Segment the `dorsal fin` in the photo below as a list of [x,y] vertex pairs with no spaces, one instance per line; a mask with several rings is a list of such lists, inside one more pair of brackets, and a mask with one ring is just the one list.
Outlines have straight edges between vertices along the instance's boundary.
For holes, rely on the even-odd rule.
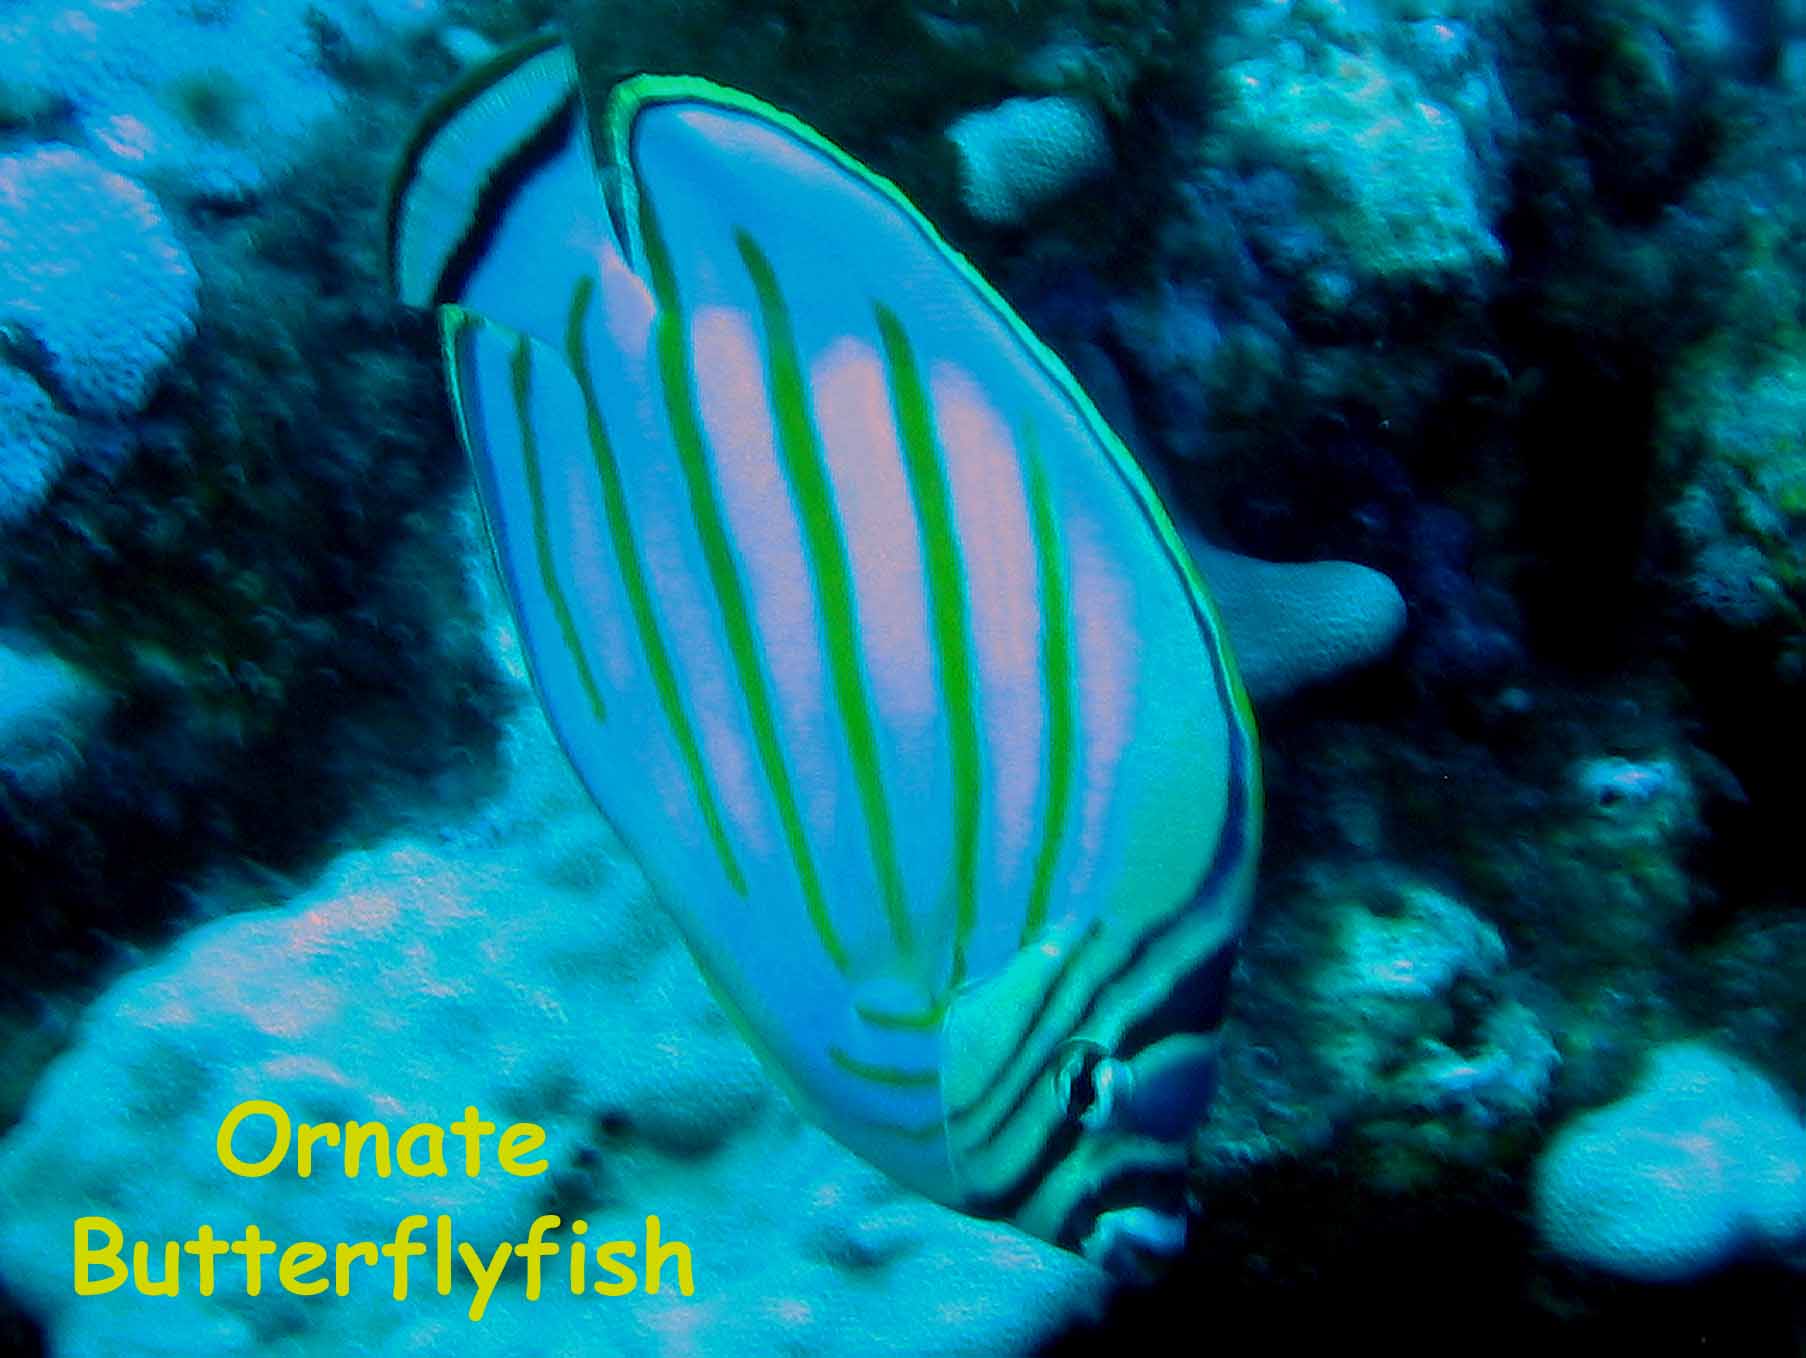
[[403,303],[424,307],[454,303],[553,344],[562,333],[565,305],[577,280],[594,275],[600,258],[619,253],[591,153],[575,62],[568,47],[555,34],[543,34],[496,55],[456,84],[428,110],[405,149],[390,189],[387,241],[390,282]]

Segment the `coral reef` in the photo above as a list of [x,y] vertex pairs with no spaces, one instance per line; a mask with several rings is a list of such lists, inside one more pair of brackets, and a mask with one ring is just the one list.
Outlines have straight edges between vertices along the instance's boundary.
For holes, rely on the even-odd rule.
[[1324,866],[1287,903],[1283,935],[1256,936],[1246,1006],[1251,1018],[1228,1059],[1223,1102],[1203,1136],[1208,1193],[1259,1167],[1324,1154],[1341,1138],[1352,1137],[1367,1177],[1384,1191],[1402,1192],[1447,1178],[1460,1167],[1485,1165],[1528,1135],[1550,1095],[1561,1056],[1543,1021],[1525,1001],[1498,929],[1462,903],[1419,880]]
[[947,135],[959,152],[962,200],[973,215],[994,225],[1017,224],[1036,208],[1063,195],[1088,176],[1107,170],[1110,162],[1109,140],[1098,113],[1085,102],[1070,96],[1008,99],[994,108],[964,115],[948,127]]
[[[58,266],[20,283],[20,291],[59,310],[47,335],[94,339],[77,379],[100,392],[144,382],[150,403],[132,420],[72,415],[9,376],[20,418],[6,421],[3,483],[24,486],[0,545],[0,615],[113,693],[115,719],[92,727],[53,798],[13,794],[0,807],[0,864],[34,926],[2,963],[9,995],[60,991],[188,914],[191,884],[218,867],[298,871],[361,815],[388,825],[488,777],[493,683],[440,510],[458,488],[458,451],[431,371],[408,357],[408,338],[382,300],[377,196],[422,86],[450,68],[443,53],[404,48],[383,58],[381,94],[366,90],[351,117],[329,112],[287,156],[305,190],[271,198],[254,214],[173,211],[142,259],[191,263],[182,290],[138,288],[127,237],[81,273]],[[68,165],[113,208],[65,226],[75,245],[100,251],[100,224],[141,222],[141,192],[79,150],[25,150],[8,163]],[[181,357],[152,388],[128,362],[155,358],[136,321],[176,315],[157,300],[192,298],[197,274],[206,300]],[[22,341],[8,348],[20,377],[57,383],[46,345]],[[61,234],[49,230],[19,252],[56,263]],[[29,339],[38,318],[22,314],[12,332]]]
[[[1187,118],[1171,208],[1159,228],[1151,286],[1117,304],[1119,334],[1161,395],[1162,431],[1182,456],[1222,455],[1222,433],[1238,428],[1282,386],[1311,405],[1358,400],[1404,434],[1437,391],[1436,373],[1448,359],[1416,350],[1417,342],[1441,328],[1446,346],[1475,346],[1478,304],[1505,276],[1497,220],[1505,203],[1507,153],[1517,133],[1492,36],[1499,23],[1484,6],[1470,13],[1413,12],[1405,23],[1387,6],[1298,4],[1236,7],[1209,51],[1210,104],[1195,128]],[[1389,340],[1385,364],[1363,362],[1354,341],[1384,324]],[[1402,317],[1399,292],[1439,295],[1434,317],[1419,298]]]
[[186,252],[172,234],[154,199],[141,185],[105,169],[91,157],[67,147],[43,147],[30,154],[0,158],[0,326],[7,328],[13,359],[42,356],[39,377],[66,408],[93,416],[122,416],[141,410],[156,379],[194,328],[198,301],[196,273]]
[[1352,562],[1268,563],[1221,551],[1193,535],[1187,544],[1215,599],[1232,644],[1245,687],[1256,703],[1275,699],[1382,657],[1390,650],[1405,626],[1405,604],[1396,587],[1383,574]]
[[[918,0],[914,3],[551,5],[24,0],[0,28],[0,625],[0,875],[13,893],[0,1020],[0,1245],[7,1284],[61,1352],[413,1349],[696,1351],[1018,1351],[1103,1307],[1048,1352],[1113,1352],[1199,1321],[1281,1334],[1287,1322],[1469,1334],[1476,1313],[1520,1346],[1799,1351],[1798,1204],[1806,935],[1796,855],[1806,608],[1806,62],[1800,5],[1690,0],[1515,6],[1491,0]],[[692,72],[744,87],[804,116],[904,187],[1060,352],[1210,548],[1206,575],[1264,557],[1262,580],[1312,581],[1338,644],[1312,658],[1272,635],[1272,612],[1225,618],[1261,711],[1268,821],[1260,895],[1232,993],[1217,1114],[1199,1143],[1192,1253],[1167,1287],[1109,1296],[1072,1262],[899,1194],[798,1123],[760,1077],[533,723],[502,693],[464,577],[463,476],[432,369],[432,330],[382,300],[376,200],[412,117],[463,60],[563,16],[598,87],[632,68]],[[710,1273],[695,1303],[528,1301],[505,1288],[477,1330],[459,1297],[397,1308],[382,1289],[317,1302],[69,1297],[69,1216],[96,1202],[139,1237],[183,1238],[208,1212],[329,1238],[389,1230],[419,1184],[230,1179],[208,1153],[223,1101],[276,1090],[306,1118],[539,1118],[556,1159],[544,1179],[434,1182],[467,1236],[519,1237],[535,1212],[586,1213],[609,1236],[658,1209]],[[997,109],[1076,108],[1112,163],[1054,207],[961,211],[958,154],[945,133]],[[32,229],[54,194],[117,237]],[[1404,627],[1393,658],[1334,690],[1310,681],[1380,651]],[[75,1021],[105,970],[126,974]]]
[[1204,163],[1269,179],[1265,191],[1288,217],[1254,221],[1265,230],[1263,243],[1278,267],[1299,277],[1311,302],[1337,309],[1365,286],[1468,287],[1499,269],[1504,252],[1486,222],[1486,206],[1498,193],[1485,191],[1461,121],[1453,110],[1435,104],[1407,68],[1377,54],[1328,42],[1313,50],[1294,40],[1230,65],[1216,76],[1225,97],[1203,149]]
[[124,4],[98,0],[42,0],[14,7],[0,26],[0,44],[7,50],[9,102],[105,159],[116,169],[148,176],[190,198],[233,201],[257,192],[293,162],[307,132],[339,107],[341,78],[370,49],[421,23],[433,10],[421,0],[331,0],[306,6],[256,3],[251,0],[161,0]]
[[31,375],[8,363],[0,362],[0,414],[4,419],[4,442],[0,442],[0,526],[35,510],[81,443],[76,420],[58,409],[50,397]]
[[[415,1352],[451,1342],[467,1352],[574,1352],[605,1331],[611,1353],[659,1355],[679,1330],[693,1355],[783,1351],[977,1355],[1027,1351],[1041,1334],[1094,1306],[1103,1279],[1073,1256],[913,1197],[797,1119],[712,1000],[683,947],[577,784],[535,706],[510,717],[509,776],[499,796],[429,840],[396,839],[343,855],[285,904],[206,925],[102,996],[0,1150],[0,1270],[50,1328],[58,1355],[267,1352]],[[538,1301],[507,1277],[473,1328],[468,1275],[449,1298],[434,1297],[423,1260],[407,1307],[391,1300],[388,1268],[360,1273],[342,1300],[246,1292],[228,1260],[210,1297],[188,1275],[174,1301],[121,1291],[86,1299],[71,1292],[66,1248],[75,1215],[105,1214],[133,1240],[189,1239],[203,1220],[228,1239],[252,1221],[273,1241],[389,1239],[402,1216],[450,1214],[458,1237],[486,1253],[544,1213],[589,1221],[589,1239],[638,1238],[648,1212],[692,1251],[696,1296],[572,1297],[558,1260]],[[294,1160],[261,1179],[233,1177],[216,1157],[216,1128],[242,1099],[271,1099],[298,1122],[449,1123],[470,1104],[500,1124],[528,1118],[546,1130],[544,1174],[433,1178],[346,1176],[323,1147],[311,1178],[297,1178]],[[529,698],[517,663],[515,701]]]
[[1702,55],[1718,63],[1725,71],[1745,80],[1780,83],[1798,90],[1806,79],[1806,8],[1796,0],[1667,0]]
[[0,639],[0,798],[36,801],[49,797],[66,783],[110,703],[110,695],[93,680],[69,664],[19,638]]
[[1571,1121],[1548,1145],[1535,1167],[1536,1224],[1549,1247],[1569,1259],[1643,1281],[1677,1281],[1696,1276],[1745,1251],[1799,1249],[1806,1265],[1806,1123],[1784,1095],[1759,1073],[1703,1042],[1668,1044],[1652,1051],[1641,1081],[1624,1099]]
[[[1800,434],[1806,426],[1806,344],[1777,335],[1752,371],[1726,356],[1721,348],[1703,355],[1680,376],[1679,388],[1689,393],[1685,429],[1672,430],[1673,438],[1688,439],[1695,473],[1669,510],[1675,530],[1691,557],[1690,595],[1698,607],[1735,628],[1759,628],[1773,624],[1797,636],[1806,625],[1806,449]],[[1794,672],[1806,672],[1806,653],[1792,647],[1781,662]]]
[[0,410],[5,416],[0,442],[0,525],[34,511],[72,460],[108,470],[121,460],[133,442],[123,422],[144,408],[156,384],[195,328],[199,301],[196,269],[147,188],[72,148],[52,145],[0,157]]

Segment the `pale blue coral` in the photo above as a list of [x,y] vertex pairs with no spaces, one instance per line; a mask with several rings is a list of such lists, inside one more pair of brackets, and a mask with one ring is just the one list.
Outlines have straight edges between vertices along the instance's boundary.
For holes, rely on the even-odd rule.
[[88,149],[127,173],[152,175],[192,196],[235,199],[256,191],[292,157],[302,135],[338,105],[342,91],[328,71],[335,44],[356,52],[418,24],[434,11],[430,0],[329,0],[304,6],[245,0],[28,0],[0,21],[0,45],[7,53],[9,83],[18,94],[50,99],[64,108],[72,130]]
[[1084,180],[1109,169],[1112,149],[1101,115],[1089,100],[1073,95],[1010,98],[995,107],[964,114],[950,125],[946,134],[959,155],[962,202],[975,217],[996,225],[1019,224],[1038,208],[1066,194]]
[[40,503],[78,447],[79,435],[75,419],[57,409],[50,397],[28,373],[0,361],[0,525],[23,518]]
[[1640,1281],[1678,1281],[1699,1275],[1748,1252],[1806,1250],[1806,1129],[1792,1100],[1761,1073],[1704,1042],[1678,1042],[1654,1050],[1639,1085],[1620,1101],[1577,1117],[1557,1134],[1537,1164],[1534,1182],[1535,1218],[1546,1245],[1565,1258]]
[[198,280],[194,266],[151,193],[140,183],[107,169],[86,153],[67,146],[45,146],[0,159],[0,324],[12,330],[12,356],[42,369],[34,375],[50,385],[49,394],[73,413],[103,418],[121,418],[140,410],[169,361],[194,330],[198,308]]
[[[719,1009],[647,889],[595,813],[527,695],[511,628],[492,614],[499,658],[517,685],[502,794],[427,842],[401,837],[345,854],[275,907],[202,926],[95,1001],[74,1046],[46,1072],[21,1123],[0,1142],[0,1266],[17,1297],[44,1321],[60,1358],[138,1354],[400,1354],[428,1352],[668,1354],[674,1333],[695,1358],[756,1353],[995,1355],[1029,1351],[1059,1323],[1091,1312],[1105,1280],[1072,1255],[912,1196],[799,1120]],[[573,1297],[560,1285],[530,1303],[508,1282],[473,1326],[467,1280],[449,1299],[434,1295],[423,1260],[407,1305],[391,1299],[387,1270],[364,1270],[346,1297],[247,1296],[225,1260],[215,1295],[146,1299],[130,1290],[79,1299],[69,1287],[70,1222],[85,1211],[112,1215],[133,1238],[187,1239],[203,1220],[228,1239],[253,1220],[270,1239],[389,1239],[402,1215],[445,1212],[485,1254],[545,1211],[589,1221],[591,1241],[638,1237],[648,1212],[693,1250],[696,1296]],[[450,1122],[470,1103],[501,1124],[522,1117],[545,1126],[551,1167],[544,1177],[371,1178],[330,1171],[236,1179],[214,1157],[221,1115],[245,1098],[275,1099],[302,1121]]]

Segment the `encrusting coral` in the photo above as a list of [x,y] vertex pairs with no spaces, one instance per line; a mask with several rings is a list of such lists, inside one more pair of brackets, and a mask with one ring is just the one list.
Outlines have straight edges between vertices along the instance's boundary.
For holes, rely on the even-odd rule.
[[1107,132],[1097,111],[1081,99],[1069,96],[1008,99],[994,108],[964,115],[949,126],[947,134],[959,152],[962,201],[973,215],[992,224],[1019,224],[1030,212],[1068,192],[1087,177],[1107,170],[1111,157]]
[[1702,1042],[1676,1042],[1653,1050],[1639,1085],[1619,1101],[1579,1116],[1560,1130],[1536,1164],[1534,1199],[1537,1225],[1548,1246],[1566,1258],[1640,1281],[1669,1282],[1694,1277],[1743,1253],[1799,1251],[1806,1266],[1806,1126],[1792,1102],[1756,1070]]

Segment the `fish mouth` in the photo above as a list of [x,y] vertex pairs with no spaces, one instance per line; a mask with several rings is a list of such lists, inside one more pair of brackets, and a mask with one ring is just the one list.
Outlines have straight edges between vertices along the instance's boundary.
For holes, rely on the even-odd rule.
[[1091,1232],[1084,1238],[1080,1249],[1085,1258],[1123,1282],[1146,1285],[1160,1280],[1184,1250],[1188,1233],[1185,1216],[1139,1206],[1110,1210],[1099,1216]]

